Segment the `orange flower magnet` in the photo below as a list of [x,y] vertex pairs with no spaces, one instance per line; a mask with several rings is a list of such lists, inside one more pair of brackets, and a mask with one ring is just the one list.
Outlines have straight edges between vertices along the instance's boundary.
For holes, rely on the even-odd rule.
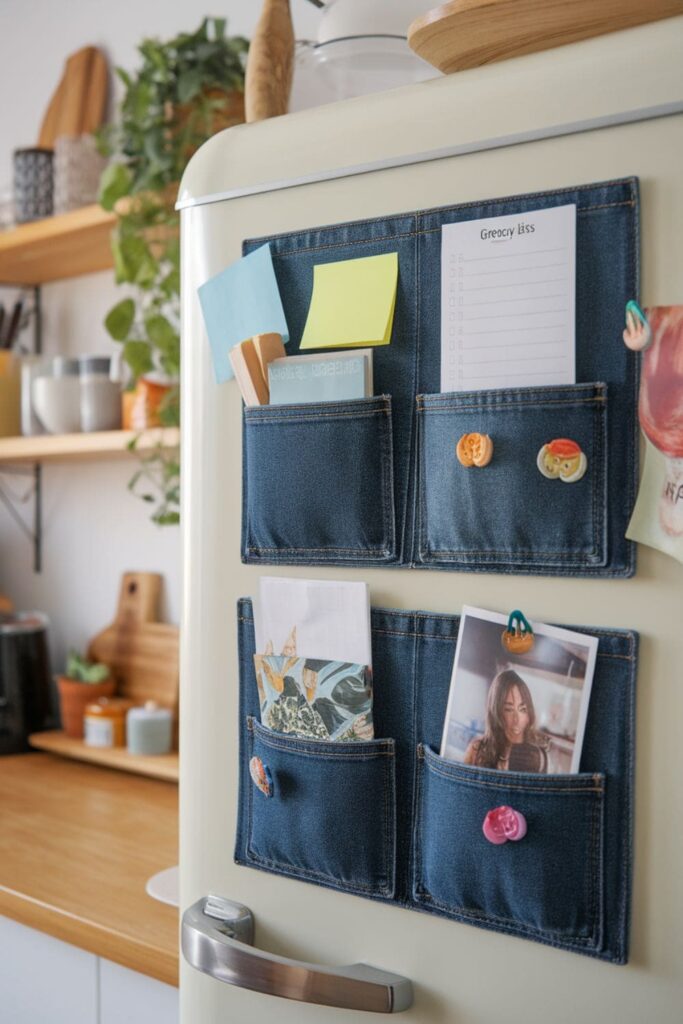
[[456,454],[459,461],[464,467],[484,467],[490,463],[493,453],[493,443],[489,435],[474,432],[462,435],[456,446]]

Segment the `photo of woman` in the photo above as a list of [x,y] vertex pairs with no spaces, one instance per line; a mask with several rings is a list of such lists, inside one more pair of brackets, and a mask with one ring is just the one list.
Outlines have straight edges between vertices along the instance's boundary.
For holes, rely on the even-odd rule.
[[532,695],[527,685],[514,670],[508,669],[497,674],[489,688],[486,711],[486,730],[483,735],[470,741],[464,759],[464,763],[483,767],[545,773],[548,769],[548,737],[535,728],[536,717]]
[[533,642],[529,648],[512,647],[502,639],[509,619],[505,614],[464,606],[459,628],[440,753],[442,757],[477,768],[540,774],[578,773],[598,644],[597,638],[537,622],[532,623]]

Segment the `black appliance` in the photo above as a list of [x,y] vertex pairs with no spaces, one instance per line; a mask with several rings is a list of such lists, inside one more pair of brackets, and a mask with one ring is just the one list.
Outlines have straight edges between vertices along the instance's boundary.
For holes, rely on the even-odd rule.
[[51,715],[50,674],[47,638],[48,620],[42,613],[33,612],[11,615],[0,615],[0,756],[29,750],[28,735],[45,728]]

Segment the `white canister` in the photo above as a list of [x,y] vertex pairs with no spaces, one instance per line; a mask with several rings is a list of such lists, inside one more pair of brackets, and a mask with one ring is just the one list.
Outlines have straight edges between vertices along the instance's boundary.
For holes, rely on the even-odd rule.
[[169,709],[160,707],[155,701],[149,701],[142,707],[136,707],[129,710],[127,716],[127,741],[129,753],[143,755],[159,755],[169,753],[171,749],[173,717],[172,713]]
[[82,431],[87,432],[119,429],[121,425],[121,390],[119,382],[111,379],[110,375],[112,362],[109,356],[81,356],[79,360],[80,374],[80,422]]

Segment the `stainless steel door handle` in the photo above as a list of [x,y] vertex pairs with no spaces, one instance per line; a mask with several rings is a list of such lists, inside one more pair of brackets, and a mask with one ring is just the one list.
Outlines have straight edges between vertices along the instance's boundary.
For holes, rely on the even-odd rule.
[[340,967],[324,967],[275,955],[253,947],[254,920],[251,911],[245,906],[217,896],[210,896],[200,900],[185,911],[182,921],[181,940],[183,955],[192,966],[218,980],[247,989],[300,1001],[359,1010],[389,1013],[399,1012],[410,1007],[413,1001],[413,990],[411,980],[361,963]]

